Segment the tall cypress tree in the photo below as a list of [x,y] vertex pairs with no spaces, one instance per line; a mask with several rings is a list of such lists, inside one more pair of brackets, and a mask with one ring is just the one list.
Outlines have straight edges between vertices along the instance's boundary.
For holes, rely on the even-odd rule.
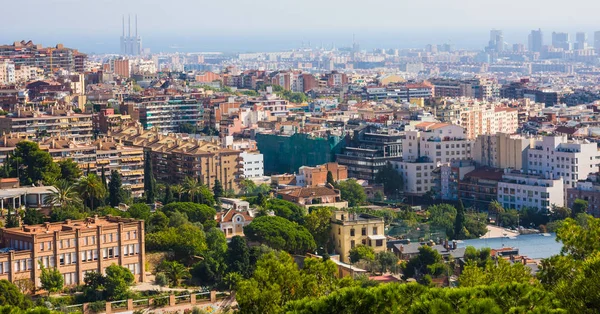
[[108,187],[105,173],[105,169],[103,165],[101,168],[101,179],[104,186],[107,191],[108,191]]
[[153,175],[153,171],[151,162],[150,153],[146,152],[145,156],[144,177],[144,192],[146,199],[146,203],[154,203],[156,196],[156,182]]
[[108,186],[109,196],[109,202],[110,206],[115,207],[119,205],[123,201],[122,182],[120,174],[115,170],[111,170],[111,176],[110,181]]
[[327,174],[326,181],[333,186],[335,186],[335,181],[333,177],[333,175],[331,171],[328,171]]
[[213,193],[216,200],[223,196],[224,192],[224,189],[220,181],[219,180],[215,180],[215,183],[213,187]]
[[163,205],[166,205],[173,202],[174,200],[174,198],[173,193],[170,187],[170,185],[166,185],[164,198],[163,201]]
[[454,238],[456,239],[460,239],[464,238],[464,234],[463,232],[465,220],[465,209],[461,199],[459,202],[457,208],[457,212],[455,221],[454,226]]

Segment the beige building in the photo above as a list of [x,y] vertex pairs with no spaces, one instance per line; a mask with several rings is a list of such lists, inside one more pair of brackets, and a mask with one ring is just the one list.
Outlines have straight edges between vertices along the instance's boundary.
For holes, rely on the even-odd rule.
[[378,217],[366,214],[354,214],[343,211],[335,211],[332,216],[331,221],[332,226],[331,230],[336,252],[340,255],[340,260],[345,263],[350,263],[349,254],[351,249],[360,244],[372,247],[376,253],[381,252],[386,250],[386,238],[384,234],[384,222],[383,218]]
[[187,176],[195,179],[211,188],[215,185],[215,180],[219,180],[225,189],[239,191],[239,184],[242,165],[241,162],[240,151],[224,148],[216,143],[192,139],[184,139],[175,135],[165,135],[156,131],[144,130],[140,127],[131,127],[109,135],[124,144],[144,149],[145,152],[149,152],[155,176],[158,180],[165,182],[182,182]]
[[68,220],[58,223],[45,223],[41,225],[24,226],[16,228],[1,228],[2,248],[0,255],[0,278],[13,282],[24,279],[33,281],[36,287],[40,287],[40,262],[46,267],[56,267],[64,277],[64,282],[66,286],[82,284],[85,274],[92,271],[103,273],[108,266],[115,264],[128,268],[134,274],[136,282],[143,282],[145,278],[144,266],[145,260],[144,221],[127,218],[106,216],[102,217],[95,216],[82,220],[72,221]]
[[527,151],[533,140],[519,135],[513,135],[502,133],[498,133],[493,135],[479,135],[473,145],[472,154],[472,159],[481,165],[498,168],[511,168],[519,170],[527,166]]
[[0,116],[0,132],[8,133],[11,132],[31,134],[33,136],[61,136],[76,140],[89,140],[93,138],[92,121],[92,114],[79,114],[59,105],[52,105],[47,111],[42,112],[32,107],[23,107],[19,106],[14,109],[13,116]]

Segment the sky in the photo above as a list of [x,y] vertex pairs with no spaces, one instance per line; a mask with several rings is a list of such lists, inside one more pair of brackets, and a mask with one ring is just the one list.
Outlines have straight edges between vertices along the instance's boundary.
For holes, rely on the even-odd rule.
[[118,52],[122,17],[131,14],[133,26],[134,15],[138,14],[138,31],[143,40],[143,44],[154,52],[179,50],[186,51],[218,51],[233,52],[282,50],[301,46],[301,44],[347,46],[351,44],[353,33],[362,48],[419,48],[429,43],[452,42],[459,48],[475,49],[486,45],[491,28],[502,29],[508,43],[526,43],[527,35],[531,29],[543,28],[546,43],[550,41],[551,31],[586,31],[591,39],[593,30],[600,30],[596,16],[600,9],[600,0],[504,0],[500,1],[480,0],[284,0],[216,0],[210,1],[188,0],[30,0],[15,1],[1,0],[0,43],[9,43],[24,39],[52,46],[59,42],[86,52]]

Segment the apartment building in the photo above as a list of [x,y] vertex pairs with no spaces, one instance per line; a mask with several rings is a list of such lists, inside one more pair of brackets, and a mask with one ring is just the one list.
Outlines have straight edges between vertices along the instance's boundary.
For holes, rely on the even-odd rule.
[[121,175],[122,185],[124,189],[130,190],[133,197],[142,197],[144,190],[144,164],[145,156],[143,148],[126,145],[110,137],[104,137],[98,139],[92,143],[96,150],[96,164],[95,171],[101,177],[103,169],[105,172],[105,177],[110,180],[112,171],[115,170]]
[[518,170],[526,168],[528,164],[527,157],[528,149],[532,143],[532,139],[524,137],[520,135],[512,135],[504,133],[496,133],[498,134],[478,135],[473,146],[472,155],[474,161],[483,166],[499,168],[512,168]]
[[327,206],[339,208],[348,208],[348,202],[342,201],[340,191],[334,188],[330,185],[326,186],[312,187],[292,187],[280,190],[277,191],[277,196],[284,200],[286,200],[308,208],[312,206]]
[[346,166],[348,170],[348,177],[374,182],[377,174],[388,162],[401,161],[402,149],[404,135],[394,130],[381,129],[368,125],[364,125],[354,130],[351,140],[347,145],[342,153],[336,155],[336,162],[341,165]]
[[241,103],[235,101],[235,97],[228,97],[227,99],[221,98],[209,99],[203,101],[203,127],[210,127],[219,130],[220,126],[222,120],[225,120],[234,115],[238,115],[240,109]]
[[22,41],[20,42],[15,42],[11,45],[0,45],[0,58],[4,58],[13,61],[15,65],[19,66],[24,65],[42,68],[47,72],[57,69],[62,69],[68,71],[83,72],[86,55],[76,50],[64,47],[61,43],[53,47],[44,47],[40,44],[35,44],[31,41]]
[[91,140],[93,136],[92,119],[92,114],[79,114],[66,107],[58,105],[52,105],[47,111],[43,112],[37,108],[22,106],[16,106],[12,115],[4,116],[0,116],[0,132],[11,133],[9,132],[30,134],[33,136],[60,136],[80,141]]
[[172,135],[165,135],[156,131],[144,130],[139,127],[131,127],[114,133],[108,133],[111,137],[123,144],[144,149],[150,156],[155,177],[160,181],[174,183],[183,181],[186,177],[190,177],[212,187],[216,180],[220,181],[225,189],[239,190],[239,183],[242,170],[240,151],[224,148],[215,143],[192,139],[185,139]]
[[0,85],[4,85],[13,84],[16,82],[16,72],[14,62],[13,62],[9,60],[0,60]]
[[267,112],[268,116],[287,116],[289,111],[287,106],[289,105],[288,101],[280,98],[273,94],[269,94],[257,99],[249,99],[246,106],[251,106],[252,111],[262,111]]
[[201,102],[193,98],[188,98],[184,96],[158,96],[145,98],[135,99],[136,105],[139,109],[139,120],[145,129],[154,129],[161,133],[178,132],[180,124],[188,123],[195,126],[199,126],[199,122],[203,116],[203,106]]
[[589,174],[598,172],[600,163],[600,154],[596,143],[591,143],[586,140],[568,140],[566,136],[545,136],[540,139],[535,140],[528,149],[527,154],[527,165],[526,170],[529,173],[547,176],[550,174],[555,178],[563,178],[564,182],[565,194],[567,188],[573,188],[577,186],[577,181],[587,179]]
[[340,260],[345,263],[350,263],[349,253],[351,249],[358,245],[365,245],[371,247],[376,253],[385,251],[387,246],[384,231],[385,226],[383,218],[367,214],[355,214],[342,211],[333,211],[331,221],[331,234],[334,244],[336,253],[340,254]]
[[239,162],[243,165],[242,172],[243,170],[243,178],[251,179],[252,178],[259,178],[264,176],[264,156],[257,152],[247,152],[245,151],[240,153],[240,158],[243,159]]
[[567,189],[567,207],[572,208],[574,204],[575,200],[580,199],[584,200],[588,202],[588,206],[587,213],[597,218],[600,218],[600,176],[596,173],[589,176],[586,180],[582,180],[578,181],[576,187]]
[[471,158],[472,141],[466,140],[465,129],[459,126],[443,123],[427,122],[423,122],[414,126],[414,130],[406,131],[402,147],[402,160],[392,162],[392,164],[402,176],[404,180],[404,192],[408,194],[420,196],[439,187],[436,181],[437,177],[433,175],[433,171],[443,164],[448,164],[455,161],[466,160]]
[[36,287],[40,287],[40,262],[46,267],[56,267],[63,276],[65,286],[82,284],[86,273],[91,272],[105,273],[105,269],[110,265],[115,264],[128,268],[134,275],[136,282],[143,282],[145,278],[145,260],[144,221],[129,218],[113,217],[109,216],[103,217],[94,216],[83,220],[79,220],[18,227],[19,228],[2,228],[1,233],[3,250],[0,254],[0,278],[13,282],[23,279],[30,279]]
[[441,101],[441,105],[436,110],[436,117],[444,122],[455,124],[464,127],[468,138],[473,139],[480,135],[485,134],[493,135],[499,132],[510,134],[515,133],[519,126],[519,113],[517,108],[509,108],[499,103],[484,102],[469,98],[459,98],[457,99],[445,99]]
[[497,200],[498,192],[498,182],[500,182],[504,173],[504,169],[485,167],[481,167],[465,174],[463,178],[458,183],[458,189],[459,197],[463,202],[464,206],[477,208],[481,210],[487,210],[491,202]]
[[93,116],[94,124],[94,128],[98,130],[102,133],[106,133],[110,131],[114,132],[124,127],[129,124],[138,123],[132,119],[131,115],[125,114],[116,114],[114,108],[102,108],[97,114]]
[[298,174],[296,177],[296,184],[300,186],[313,187],[319,186],[323,186],[327,184],[327,176],[328,172],[331,172],[334,181],[337,182],[341,180],[346,180],[348,177],[348,168],[335,162],[331,162],[313,167],[305,166],[300,167]]
[[535,208],[550,211],[553,206],[564,206],[565,202],[565,191],[562,177],[555,177],[551,174],[546,175],[526,174],[514,170],[506,169],[500,182],[498,182],[498,193],[497,200],[504,208],[520,210],[524,208]]

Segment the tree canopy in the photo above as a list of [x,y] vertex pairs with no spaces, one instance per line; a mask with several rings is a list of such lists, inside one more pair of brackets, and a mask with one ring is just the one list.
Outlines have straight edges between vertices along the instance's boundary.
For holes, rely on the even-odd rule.
[[342,199],[348,202],[348,207],[353,207],[358,206],[366,202],[366,194],[363,187],[359,184],[353,179],[343,181],[339,182],[336,186],[340,191]]
[[277,250],[283,250],[294,253],[302,254],[315,249],[316,245],[312,236],[306,228],[284,218],[275,216],[263,216],[255,218],[249,225],[244,227],[244,233],[248,240],[266,244],[271,247]]

